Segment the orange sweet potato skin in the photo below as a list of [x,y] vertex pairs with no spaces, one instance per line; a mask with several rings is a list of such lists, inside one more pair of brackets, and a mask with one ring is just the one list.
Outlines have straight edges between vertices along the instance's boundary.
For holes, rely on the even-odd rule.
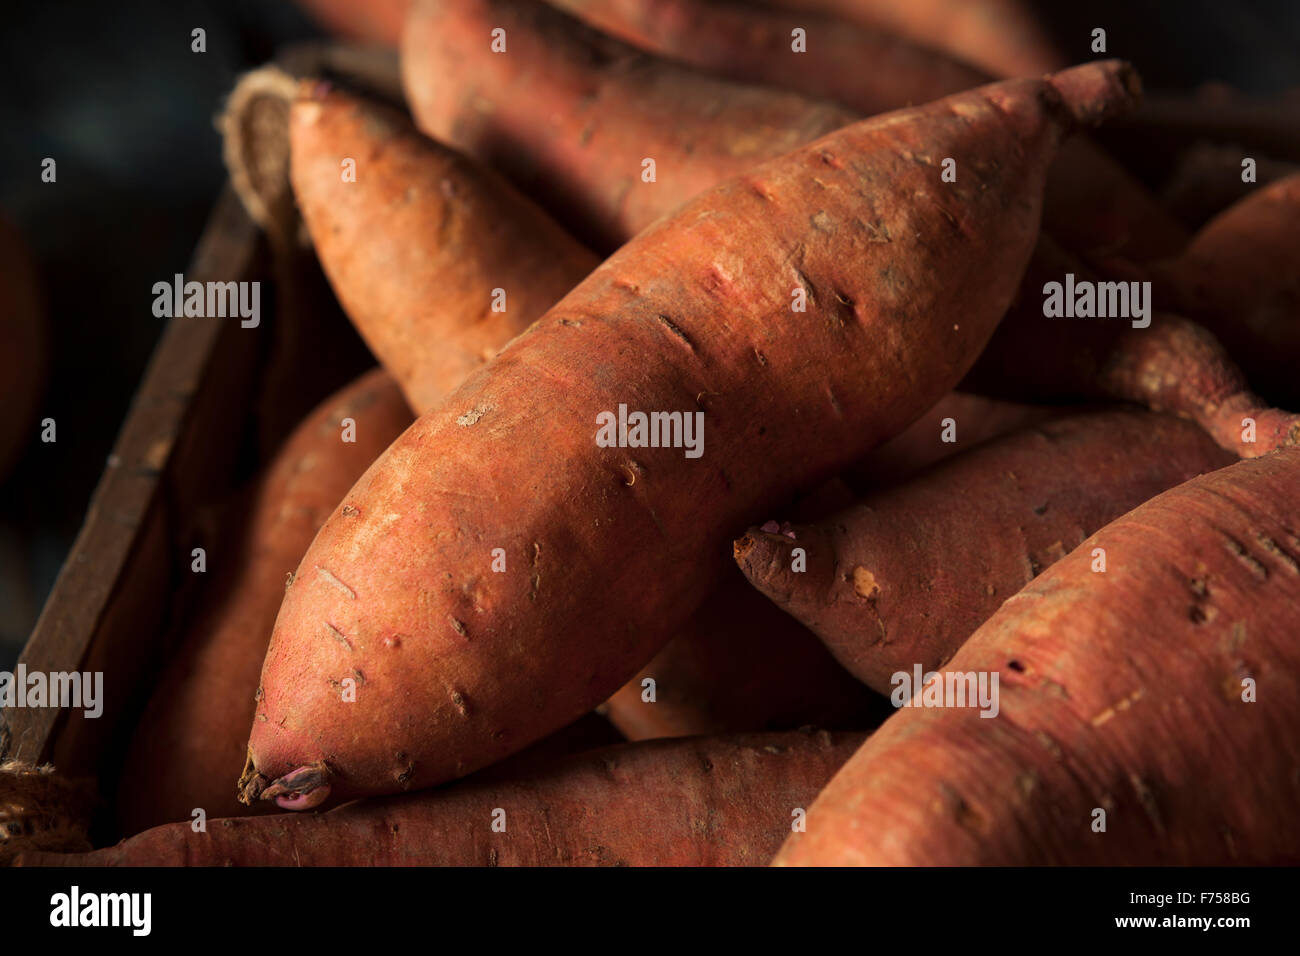
[[[589,273],[597,265],[597,258],[498,176],[456,152],[420,136],[405,116],[347,93],[318,86],[306,86],[290,110],[291,178],[296,198],[322,264],[340,301],[373,352],[400,383],[417,414],[430,409]],[[343,181],[340,164],[345,156],[356,161],[356,181]],[[493,311],[495,289],[503,290],[505,311]]]
[[[125,833],[133,833],[161,823],[189,819],[193,809],[202,807],[211,818],[243,812],[231,782],[244,764],[247,726],[253,710],[260,665],[286,585],[286,577],[296,567],[319,527],[362,473],[410,422],[412,417],[394,381],[381,370],[371,371],[325,401],[297,428],[269,466],[251,498],[245,535],[239,554],[212,558],[223,570],[159,683],[138,725],[124,765],[118,822]],[[342,442],[342,418],[354,419],[356,442]]]
[[955,390],[946,395],[904,431],[892,438],[846,469],[842,477],[848,486],[859,493],[880,489],[909,479],[933,464],[992,439],[1060,416],[1066,412],[1059,406],[1029,404]]
[[1030,76],[1061,69],[1067,62],[1038,22],[1031,8],[1020,0],[811,0],[760,0],[760,4],[766,4],[798,10],[811,10],[889,30],[916,43],[940,49],[998,76]]
[[[597,705],[653,656],[725,568],[724,534],[790,493],[823,477],[905,427],[952,386],[976,355],[1008,303],[1032,245],[1046,166],[1067,126],[1131,104],[1135,79],[1123,65],[1105,62],[1042,81],[1010,81],[848,128],[702,195],[625,246],[437,409],[418,420],[361,480],[319,533],[281,610],[265,663],[243,788],[246,799],[303,792],[278,778],[308,767],[339,796],[429,786],[489,764]],[[682,448],[597,447],[597,417],[624,404],[629,410],[701,412],[707,420],[703,458],[688,458]],[[914,160],[939,148],[966,155],[973,175],[955,184],[939,184],[936,167]],[[342,701],[335,684],[351,675],[360,685],[356,702]],[[790,309],[795,288],[807,291],[808,311]],[[505,573],[491,570],[496,548],[508,559]]]
[[[885,32],[810,12],[790,13],[727,0],[566,0],[561,5],[633,44],[740,81],[765,84],[835,101],[866,115],[929,101],[990,82],[989,74]],[[1121,165],[1085,137],[1065,143],[1049,178],[1044,205],[1044,227],[1058,239],[1080,252],[1146,261],[1180,252],[1188,240],[1185,231]],[[791,32],[797,27],[806,31],[806,53],[791,50]]]
[[1300,400],[1295,372],[1300,360],[1300,206],[1300,174],[1294,174],[1259,189],[1205,224],[1180,258],[1151,267],[1155,280],[1163,284],[1173,306],[1203,322],[1223,340],[1228,350],[1251,372],[1254,385],[1269,399],[1290,405]]
[[[764,8],[739,0],[554,0],[553,4],[634,46],[743,82],[786,87],[808,95],[827,97],[868,115],[931,101],[990,81],[988,75],[965,64],[880,30],[812,12],[798,13]],[[792,31],[804,30],[805,53],[793,49]]]
[[[842,667],[812,632],[778,609],[746,582],[737,569],[728,569],[727,578],[663,649],[603,705],[607,717],[630,739],[736,732],[752,729],[779,730],[808,725],[831,729],[876,726],[890,706]],[[936,462],[992,438],[1063,414],[1060,407],[1026,405],[957,392],[949,393],[916,422],[845,470],[847,482],[834,478],[792,503],[794,520],[818,521],[855,503],[859,492],[900,482]],[[942,441],[945,419],[956,422],[956,442]],[[643,680],[655,679],[656,700],[645,701]]]
[[[906,485],[880,493],[815,524],[786,526],[776,535],[753,529],[736,544],[736,560],[756,587],[820,636],[841,663],[876,691],[889,695],[892,675],[920,664],[926,673],[947,662],[967,638],[1011,596],[1099,528],[1162,491],[1234,460],[1195,425],[1166,416],[1136,411],[1110,411],[1059,419],[998,439],[948,461]],[[792,572],[792,549],[803,548],[807,559],[806,571]]]
[[[615,0],[620,6],[601,4],[601,23],[620,22],[623,34],[643,32],[636,25],[648,18],[661,38],[731,78],[797,90],[801,96],[721,81],[684,65],[656,59],[588,29],[543,4],[509,0],[430,0],[414,11],[404,37],[403,69],[408,98],[421,127],[502,169],[580,229],[591,230],[601,248],[616,245],[705,188],[858,118],[830,102],[834,99],[862,114],[922,102],[988,82],[987,75],[933,53],[911,51],[901,71],[884,71],[881,58],[899,58],[906,45],[869,33],[858,50],[840,23],[820,24],[817,54],[790,54],[787,24],[781,14],[747,7],[720,24],[715,20],[729,8],[690,0],[667,0],[668,6],[636,15],[643,0]],[[1090,142],[1080,138],[1064,146],[1048,186],[1044,226],[1080,252],[1144,261],[1181,252],[1187,234],[1120,165]],[[507,51],[494,54],[484,39],[494,26],[507,30]],[[697,18],[670,36],[663,36],[673,15]],[[642,161],[656,160],[656,182],[641,182]],[[779,49],[750,53],[749,40],[765,37]]]
[[[449,787],[395,798],[356,802],[325,813],[210,820],[206,833],[194,833],[187,822],[158,827],[109,848],[86,854],[26,853],[18,864],[30,866],[438,866],[642,865],[663,866],[766,865],[792,829],[795,810],[808,807],[820,788],[860,744],[863,734],[831,734],[824,731],[650,742],[599,749],[508,780],[472,779]],[[505,832],[493,832],[493,811],[504,810]]]
[[[765,160],[780,156],[858,118],[845,108],[771,90],[741,86],[660,61],[589,28],[545,4],[512,0],[427,0],[414,7],[402,39],[402,70],[408,101],[420,128],[500,170],[601,249],[612,249],[698,193]],[[506,52],[491,52],[491,30],[506,30]],[[655,160],[655,181],[643,182],[643,159]]]
[[[291,110],[292,176],[298,202],[318,253],[340,299],[374,352],[395,376],[417,414],[429,409],[596,267],[596,258],[497,176],[462,155],[420,136],[403,117],[355,96],[318,86],[305,87]],[[611,713],[619,727],[640,726],[644,736],[786,728],[808,724],[838,728],[852,722],[872,696],[835,663],[816,638],[773,609],[735,574],[730,588],[711,597],[676,638],[654,672],[668,678],[657,708],[641,704],[640,691],[611,700]],[[762,626],[768,655],[736,655],[729,641],[740,621]],[[339,162],[346,155],[359,164],[356,182],[341,182]],[[488,307],[494,286],[507,291],[507,312],[494,314]],[[704,688],[721,669],[728,681]]]
[[[1068,273],[1083,281],[1097,283],[1115,277],[1101,277],[1046,237],[1041,237],[1015,299],[979,360],[964,380],[961,388],[1021,399],[1056,400],[1126,401],[1195,421],[1224,448],[1242,457],[1254,457],[1300,441],[1300,417],[1272,407],[1250,389],[1246,371],[1254,378],[1262,369],[1258,359],[1243,372],[1216,337],[1202,326],[1177,314],[1152,311],[1149,327],[1135,329],[1127,318],[1062,319],[1043,315],[1045,283],[1064,283]],[[1244,429],[1247,418],[1255,422],[1255,435]]]
[[[859,729],[875,725],[889,713],[889,704],[866,688],[835,661],[814,635],[753,590],[738,573],[728,573],[724,582],[657,655],[602,705],[606,716],[629,740],[765,730],[786,730],[806,725],[834,729]],[[643,680],[654,680],[655,699],[647,701]]]
[[[966,708],[905,708],[887,721],[829,784],[808,814],[808,832],[783,848],[778,864],[1256,864],[1300,861],[1300,830],[1295,824],[1300,741],[1293,732],[1300,718],[1300,577],[1295,502],[1300,491],[1300,450],[1286,449],[1265,458],[1239,462],[1170,490],[1102,529],[1008,602],[964,645],[945,670],[1000,674],[999,713],[989,720]],[[1106,571],[1094,572],[1095,548],[1105,549]],[[1256,683],[1255,702],[1242,699],[1246,678]],[[1105,811],[1105,832],[1094,830],[1097,809]]]

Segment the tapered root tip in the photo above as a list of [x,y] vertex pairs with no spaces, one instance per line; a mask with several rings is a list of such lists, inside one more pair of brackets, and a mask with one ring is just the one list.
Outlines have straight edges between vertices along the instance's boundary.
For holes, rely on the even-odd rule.
[[251,805],[260,797],[268,782],[267,778],[256,770],[252,754],[250,750],[246,757],[246,762],[237,785],[239,801],[246,805]]
[[301,766],[271,782],[260,790],[260,799],[274,800],[281,809],[296,811],[308,810],[320,805],[329,797],[331,791],[329,767],[322,761],[309,765]]
[[1077,66],[1048,75],[1044,79],[1057,93],[1066,109],[1076,123],[1082,126],[1094,126],[1114,116],[1129,112],[1141,102],[1142,84],[1136,69],[1128,62],[1120,60],[1106,60]]
[[748,580],[759,589],[766,591],[773,579],[776,570],[786,565],[785,555],[791,543],[790,536],[769,528],[774,522],[759,528],[752,528],[733,542],[733,557]]

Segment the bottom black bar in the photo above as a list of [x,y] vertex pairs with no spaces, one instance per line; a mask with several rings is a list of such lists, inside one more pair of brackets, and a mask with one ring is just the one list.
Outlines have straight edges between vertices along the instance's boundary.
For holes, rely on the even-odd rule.
[[1295,869],[1135,869],[685,870],[558,871],[417,869],[115,870],[13,869],[0,871],[6,942],[79,934],[85,942],[155,940],[243,945],[342,945],[351,937],[373,946],[390,940],[465,945],[478,936],[496,947],[514,937],[535,945],[545,936],[559,943],[634,945],[635,939],[682,940],[722,934],[732,948],[749,940],[769,949],[787,926],[813,947],[848,934],[874,949],[883,941],[1006,939],[1007,932],[1041,931],[1041,939],[1185,940],[1195,934],[1231,946],[1253,932],[1277,933],[1291,922]]

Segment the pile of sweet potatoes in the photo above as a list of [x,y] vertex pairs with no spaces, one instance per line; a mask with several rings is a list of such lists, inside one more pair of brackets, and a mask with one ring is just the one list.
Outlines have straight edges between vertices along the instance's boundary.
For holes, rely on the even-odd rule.
[[[409,116],[398,106],[310,78],[289,85],[286,167],[303,227],[341,304],[381,366],[315,410],[232,507],[242,557],[206,594],[136,729],[115,801],[120,844],[81,857],[25,852],[19,862],[45,865],[330,864],[1011,864],[1300,862],[1296,728],[1300,712],[1300,418],[1279,407],[1300,397],[1289,371],[1300,365],[1300,196],[1294,176],[1252,189],[1190,237],[1144,184],[1082,133],[1138,106],[1142,86],[1133,65],[1104,58],[1066,68],[1025,5],[1014,2],[639,0],[424,0],[383,6],[382,28],[340,4],[308,4],[350,31],[399,43]],[[862,60],[889,64],[888,77],[844,70]]]

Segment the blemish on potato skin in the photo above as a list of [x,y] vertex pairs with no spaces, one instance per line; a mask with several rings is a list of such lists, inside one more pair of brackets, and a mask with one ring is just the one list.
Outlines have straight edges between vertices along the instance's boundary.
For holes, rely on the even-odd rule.
[[348,585],[326,568],[318,566],[317,571],[318,576],[326,582],[345,594],[350,600],[355,600],[357,596],[355,591]]
[[482,404],[475,407],[466,412],[455,419],[457,425],[464,427],[472,426],[476,424],[486,415],[491,411],[495,410],[495,406],[490,404]]
[[449,614],[447,617],[449,623],[453,630],[460,636],[468,639],[467,629],[463,622]]
[[692,352],[696,351],[695,345],[682,329],[668,316],[661,313],[657,315],[657,319]]
[[350,504],[345,504],[341,509],[340,514],[345,517],[355,517],[360,515],[360,509]]
[[329,622],[323,622],[328,634],[334,639],[340,643],[350,651],[353,650],[351,643],[343,632]]
[[857,565],[852,571],[852,581],[854,590],[857,595],[869,601],[873,601],[879,597],[881,589],[873,574],[867,569]]
[[1266,580],[1268,576],[1268,571],[1266,567],[1246,550],[1244,546],[1234,538],[1225,536],[1225,546],[1228,551],[1259,580]]
[[[394,755],[400,766],[393,773],[394,780],[400,784],[405,784],[414,774],[415,764],[405,752],[399,751]],[[397,827],[393,826],[393,832],[397,832]]]
[[1263,533],[1257,532],[1255,536],[1261,547],[1276,559],[1288,570],[1293,574],[1300,575],[1300,565],[1294,557],[1283,549],[1275,540]]
[[466,697],[461,691],[453,689],[450,696],[451,701],[462,717],[469,717],[469,705]]

